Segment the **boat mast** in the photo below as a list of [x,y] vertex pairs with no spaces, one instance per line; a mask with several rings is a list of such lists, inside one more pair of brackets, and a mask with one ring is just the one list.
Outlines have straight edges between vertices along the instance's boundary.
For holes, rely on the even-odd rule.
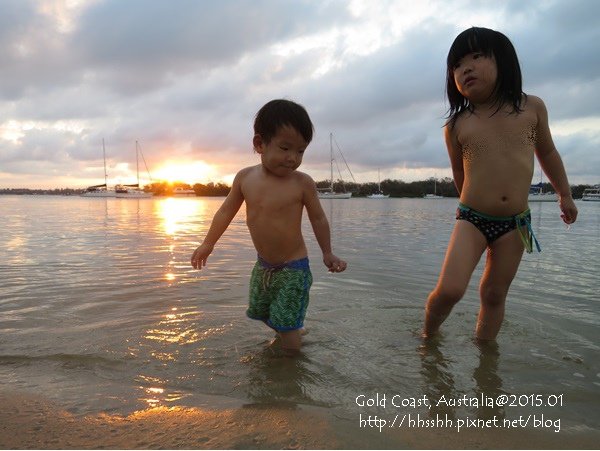
[[332,143],[333,139],[333,135],[331,131],[330,133],[330,182],[330,186],[332,194],[334,190],[333,175],[333,147]]
[[139,154],[138,147],[138,143],[137,139],[135,143],[136,147],[136,168],[137,178],[138,190],[139,188]]
[[106,162],[105,145],[104,138],[102,139],[103,149],[103,153],[104,167],[105,185],[106,189],[108,189],[107,180],[107,175]]

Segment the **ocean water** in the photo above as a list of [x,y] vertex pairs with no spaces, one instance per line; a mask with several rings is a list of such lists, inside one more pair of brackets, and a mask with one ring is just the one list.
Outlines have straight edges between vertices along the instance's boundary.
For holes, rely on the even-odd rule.
[[[532,224],[544,251],[525,255],[507,302],[506,317],[496,345],[480,346],[472,340],[478,308],[477,284],[483,265],[478,266],[468,291],[444,325],[440,338],[428,344],[420,340],[425,299],[435,284],[454,221],[455,199],[359,199],[322,201],[332,228],[334,252],[349,263],[346,273],[332,275],[326,271],[308,221],[303,224],[314,278],[302,354],[297,359],[280,358],[272,330],[245,317],[249,274],[256,257],[245,224],[243,208],[220,241],[202,272],[191,269],[189,256],[201,240],[223,198],[96,199],[52,196],[0,196],[0,390],[39,393],[74,414],[125,413],[158,406],[222,407],[255,404],[316,407],[359,428],[360,415],[374,415],[392,421],[398,413],[442,414],[452,418],[494,418],[514,420],[526,415],[543,415],[549,431],[558,428],[571,433],[598,432],[600,395],[600,247],[600,203],[578,202],[580,217],[569,229],[560,221],[557,204],[532,204]],[[509,405],[474,405],[472,399],[495,399],[504,394]],[[447,400],[430,407],[407,405],[416,399]]]

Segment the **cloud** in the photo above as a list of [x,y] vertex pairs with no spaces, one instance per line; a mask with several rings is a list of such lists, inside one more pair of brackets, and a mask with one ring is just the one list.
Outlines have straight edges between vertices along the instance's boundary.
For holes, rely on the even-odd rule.
[[332,5],[309,2],[285,1],[194,1],[190,0],[160,1],[130,0],[125,8],[121,1],[114,0],[95,4],[82,15],[77,29],[71,36],[71,46],[83,64],[98,74],[101,80],[123,95],[136,95],[172,82],[174,78],[191,73],[208,74],[216,67],[233,64],[244,56],[276,42],[313,32],[326,16],[332,17]]
[[[0,78],[0,185],[45,179],[48,186],[66,181],[64,174],[73,174],[73,183],[90,184],[102,177],[102,142],[105,138],[110,175],[126,178],[137,139],[151,167],[159,167],[162,161],[203,161],[217,166],[225,179],[243,165],[257,162],[251,146],[253,116],[270,98],[290,98],[307,106],[317,130],[302,167],[318,179],[328,177],[329,132],[333,133],[353,171],[373,177],[378,168],[387,169],[395,179],[405,176],[404,168],[413,168],[416,175],[449,175],[449,165],[441,131],[447,106],[444,99],[445,61],[449,46],[458,33],[473,24],[503,30],[515,44],[523,69],[525,91],[542,97],[549,109],[551,126],[557,128],[555,141],[568,166],[571,181],[599,182],[600,162],[592,155],[600,133],[593,118],[599,118],[600,62],[595,56],[600,32],[595,23],[600,7],[596,1],[536,2],[408,1],[371,2],[356,0],[346,3],[334,1],[193,1],[97,0],[75,2],[3,1],[0,19]],[[563,128],[565,121],[580,125]]]

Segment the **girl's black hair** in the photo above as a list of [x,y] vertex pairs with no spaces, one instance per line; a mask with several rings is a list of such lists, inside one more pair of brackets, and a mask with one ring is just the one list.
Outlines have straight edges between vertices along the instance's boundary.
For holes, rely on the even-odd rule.
[[292,101],[283,99],[276,99],[268,102],[260,109],[256,115],[254,123],[254,133],[260,135],[264,142],[268,144],[280,128],[287,125],[292,127],[303,137],[307,144],[312,140],[314,127],[306,110],[303,106]]
[[505,104],[511,105],[515,113],[522,112],[521,105],[526,96],[522,89],[522,79],[519,61],[514,47],[510,40],[503,34],[497,31],[480,27],[472,27],[459,34],[455,39],[449,51],[447,58],[447,75],[446,92],[450,105],[447,115],[448,122],[453,126],[459,114],[465,110],[473,111],[473,105],[458,91],[454,79],[454,69],[461,58],[470,53],[480,52],[487,57],[494,56],[498,73],[496,86],[493,95],[493,100],[497,108],[494,114]]

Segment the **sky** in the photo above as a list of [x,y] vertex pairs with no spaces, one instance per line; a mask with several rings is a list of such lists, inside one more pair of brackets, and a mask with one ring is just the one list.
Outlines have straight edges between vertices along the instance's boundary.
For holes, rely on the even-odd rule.
[[[330,132],[358,183],[389,179],[409,181],[452,176],[441,131],[448,106],[445,96],[446,53],[457,34],[473,25],[501,30],[515,45],[522,67],[525,93],[540,96],[547,105],[553,138],[565,164],[571,184],[600,184],[600,26],[600,2],[593,0],[480,1],[472,0],[360,0],[350,1],[332,0],[0,0],[0,188],[80,188],[104,182],[103,141],[109,185],[136,182],[136,140],[145,160],[139,159],[141,181],[178,180],[189,183],[231,182],[237,170],[260,162],[252,147],[252,123],[257,110],[270,99],[285,98],[305,105],[315,126],[315,135],[305,154],[301,169],[317,180],[329,179]],[[352,179],[338,154],[334,178]],[[534,182],[541,177],[536,165]]]

